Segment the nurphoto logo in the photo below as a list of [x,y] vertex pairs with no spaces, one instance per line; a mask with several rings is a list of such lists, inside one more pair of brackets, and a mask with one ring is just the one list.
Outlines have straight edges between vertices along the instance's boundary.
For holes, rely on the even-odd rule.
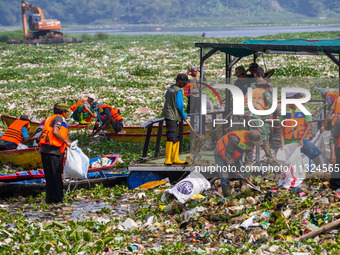
[[[286,115],[286,105],[296,105],[297,109],[298,107],[304,115],[312,115],[306,108],[303,104],[308,102],[312,98],[309,90],[302,88],[292,88],[281,88],[281,115]],[[218,84],[213,87],[216,89],[228,89],[231,93],[233,100],[233,115],[240,116],[244,116],[245,112],[244,107],[239,107],[244,105],[245,101],[245,97],[241,90],[234,85],[226,84]],[[271,107],[269,109],[261,110],[256,109],[253,104],[253,89],[249,86],[247,94],[248,98],[247,99],[248,108],[251,113],[257,116],[268,116],[272,114],[277,109],[278,103],[278,88],[273,88],[272,100],[273,99]],[[273,128],[275,122],[280,122],[279,119],[258,119],[253,119],[246,121],[245,119],[240,122],[234,122],[231,120],[229,121],[231,126],[236,124],[246,126],[247,123],[249,127],[259,127],[263,126],[265,122],[270,122]],[[297,121],[293,119],[286,119],[281,122],[282,127],[294,127],[298,125]],[[203,93],[201,99],[202,114],[204,115],[207,114],[206,97]],[[306,95],[302,98],[286,98],[286,94],[291,92],[300,93]],[[228,119],[213,119],[213,126],[224,124],[228,123]]]

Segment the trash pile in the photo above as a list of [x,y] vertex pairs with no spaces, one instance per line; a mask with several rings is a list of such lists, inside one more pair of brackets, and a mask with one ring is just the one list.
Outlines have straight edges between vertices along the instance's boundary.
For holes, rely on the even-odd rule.
[[[340,236],[336,227],[340,225],[340,196],[340,192],[331,191],[328,187],[328,182],[315,179],[309,180],[299,187],[288,190],[281,190],[277,188],[277,176],[272,176],[267,179],[259,176],[251,180],[264,194],[250,188],[246,185],[239,186],[239,181],[231,181],[232,191],[232,197],[225,198],[221,195],[220,180],[214,180],[210,183],[206,180],[201,180],[196,176],[189,176],[171,188],[162,187],[154,190],[155,194],[162,193],[162,202],[158,200],[158,205],[154,204],[157,200],[140,192],[135,194],[142,200],[143,207],[150,206],[154,208],[155,212],[145,216],[143,220],[134,221],[132,216],[119,224],[121,230],[142,229],[147,232],[143,235],[149,237],[140,239],[144,249],[153,249],[160,250],[153,244],[159,242],[164,244],[177,242],[184,245],[181,251],[216,254],[230,252],[235,253],[248,252],[259,254],[285,253],[290,254],[312,254],[327,253],[334,248],[338,247]],[[133,212],[136,218],[140,209]]]
[[90,167],[93,168],[98,168],[103,166],[107,166],[111,164],[112,163],[111,159],[105,157],[101,157],[103,158],[100,158],[96,161],[91,164]]
[[[250,179],[257,190],[250,188],[244,181],[241,187],[239,181],[231,181],[231,197],[223,198],[219,179],[208,180],[194,172],[173,186],[166,180],[150,182],[131,191],[122,185],[111,188],[96,186],[93,190],[74,191],[75,193],[67,194],[68,203],[44,208],[43,198],[40,198],[40,212],[44,216],[34,217],[38,204],[23,204],[21,210],[19,204],[23,201],[1,202],[0,238],[2,247],[18,247],[23,243],[27,245],[21,251],[28,252],[30,239],[37,240],[30,235],[40,235],[46,238],[31,244],[37,246],[55,242],[50,251],[70,252],[81,251],[85,252],[94,251],[104,254],[109,251],[113,254],[136,253],[162,254],[166,251],[206,254],[239,254],[243,253],[266,254],[324,254],[339,250],[340,236],[337,227],[340,223],[340,192],[331,191],[328,187],[329,183],[316,178],[306,180],[301,186],[287,190],[278,188],[278,176],[257,176]],[[16,236],[17,231],[24,231],[25,239]],[[54,237],[59,235],[67,239],[64,243]],[[27,202],[33,202],[32,198],[27,198]]]

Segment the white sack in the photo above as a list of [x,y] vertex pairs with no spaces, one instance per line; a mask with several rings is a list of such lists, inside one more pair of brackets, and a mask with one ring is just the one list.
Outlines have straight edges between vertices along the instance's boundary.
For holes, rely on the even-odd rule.
[[324,131],[321,135],[319,131],[318,131],[315,137],[312,141],[320,150],[321,151],[321,155],[313,159],[312,161],[316,166],[317,168],[320,164],[320,168],[322,169],[322,165],[325,164],[329,164],[330,160],[330,150],[329,141],[331,137],[331,131]]
[[66,179],[86,179],[89,166],[89,159],[82,151],[77,145],[77,141],[73,141],[75,142],[72,142],[71,146],[67,151],[66,161],[63,174],[63,178]]
[[306,175],[305,168],[304,168],[306,163],[307,165],[309,160],[306,156],[303,160],[301,154],[300,147],[298,147],[298,143],[294,143],[283,146],[283,150],[279,149],[277,153],[276,158],[279,164],[283,166],[279,182],[279,186],[283,188],[288,189],[291,187],[298,187],[303,181]]
[[192,171],[186,178],[181,181],[171,188],[164,191],[164,192],[161,199],[162,201],[166,201],[169,194],[173,194],[177,199],[179,202],[183,203],[194,195],[203,192],[203,191],[211,188],[210,182],[208,182],[204,176],[198,172],[196,171]]
[[[43,129],[44,125],[39,125],[41,126],[38,126],[34,134],[33,138],[36,138],[41,136]],[[39,146],[39,141],[34,141],[33,144],[33,146]]]
[[20,143],[18,144],[16,149],[18,150],[27,149],[29,148],[27,145]]

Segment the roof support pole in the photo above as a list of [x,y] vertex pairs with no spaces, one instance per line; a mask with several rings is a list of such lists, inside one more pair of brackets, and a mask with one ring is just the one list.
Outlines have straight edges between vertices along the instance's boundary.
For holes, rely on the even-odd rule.
[[[231,84],[231,73],[232,63],[231,56],[230,54],[226,54],[226,84]],[[226,107],[224,119],[232,110],[231,95],[231,94],[229,90],[227,88],[226,90],[226,98],[225,107]],[[229,120],[228,121],[229,123]]]
[[262,55],[262,53],[256,53],[254,54],[253,55],[253,62],[256,63],[256,59]]
[[327,55],[340,69],[340,61],[333,55],[328,51],[326,50],[324,51],[325,55]]
[[231,68],[240,60],[243,58],[241,57],[236,57],[231,61],[230,66]]
[[[213,48],[213,49],[209,51],[205,56],[203,52],[203,54],[202,58],[203,62],[206,60],[218,51],[218,49],[217,48]],[[202,46],[201,49],[204,49]]]
[[[214,50],[210,51],[205,57],[204,52],[204,48],[202,47],[200,47],[200,81],[203,82],[204,72],[204,61],[208,58],[217,51],[210,53]],[[199,96],[200,100],[199,107],[199,134],[202,134],[203,132],[204,124],[203,126],[202,109],[202,89],[199,89]],[[211,55],[208,54],[212,53],[211,54]],[[208,55],[210,56],[206,57]]]
[[328,51],[326,49],[324,52],[325,56],[326,55],[338,66],[339,70],[339,93],[340,91],[340,53],[339,56],[339,60],[333,55]]

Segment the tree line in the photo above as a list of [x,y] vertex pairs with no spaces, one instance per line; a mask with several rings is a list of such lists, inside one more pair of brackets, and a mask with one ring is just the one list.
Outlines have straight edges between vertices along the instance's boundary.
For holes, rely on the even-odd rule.
[[[340,12],[340,0],[271,0],[267,1],[259,0],[186,0],[169,0],[165,1],[157,0],[61,0],[57,1],[37,0],[30,0],[29,3],[42,9],[46,18],[55,18],[61,20],[63,24],[76,24],[80,25],[99,24],[156,24],[160,25],[169,23],[173,24],[198,23],[224,23],[228,24],[239,23],[250,23],[283,22],[296,19],[296,20],[308,18],[336,18]],[[5,26],[21,25],[21,17],[20,0],[0,0],[0,25]]]

